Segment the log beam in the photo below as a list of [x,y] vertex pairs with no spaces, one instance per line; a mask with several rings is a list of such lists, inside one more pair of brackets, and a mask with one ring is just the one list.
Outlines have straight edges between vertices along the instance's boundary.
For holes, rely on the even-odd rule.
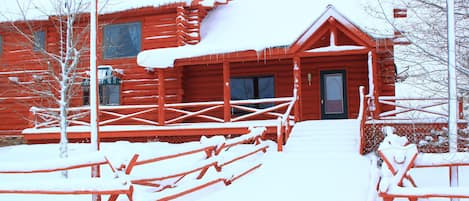
[[228,62],[224,62],[223,65],[223,83],[224,103],[224,121],[227,122],[231,122],[231,107],[230,102],[231,98],[230,81],[230,63]]

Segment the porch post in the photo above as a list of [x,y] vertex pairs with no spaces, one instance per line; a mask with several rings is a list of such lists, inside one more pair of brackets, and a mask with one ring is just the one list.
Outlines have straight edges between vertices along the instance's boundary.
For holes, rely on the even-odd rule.
[[293,95],[295,96],[296,100],[294,107],[294,112],[295,122],[301,121],[301,88],[302,90],[301,83],[301,58],[299,57],[294,57],[293,61],[294,65],[293,72],[294,78],[294,82]]
[[374,72],[373,77],[374,91],[371,93],[373,93],[375,109],[375,114],[377,118],[381,112],[381,106],[378,99],[379,97],[379,95],[377,91],[378,87],[378,74],[379,76],[380,72],[378,72],[378,66],[377,59],[378,57],[375,49],[374,51],[373,49],[372,54],[373,72]]
[[230,83],[230,63],[228,62],[224,62],[223,65],[223,81],[224,105],[224,122],[231,122],[231,107],[230,102],[231,98]]
[[381,111],[381,108],[378,101],[378,94],[376,90],[378,74],[377,69],[377,57],[376,50],[373,50],[368,53],[368,70],[369,88],[368,97],[369,95],[372,101],[372,105],[374,106],[374,114],[373,118],[377,119]]
[[158,69],[158,122],[161,126],[165,125],[165,84],[165,80],[164,69]]

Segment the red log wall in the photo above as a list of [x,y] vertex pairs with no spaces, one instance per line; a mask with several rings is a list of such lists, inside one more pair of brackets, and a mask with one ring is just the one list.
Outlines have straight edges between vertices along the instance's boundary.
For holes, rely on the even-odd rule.
[[[3,45],[0,57],[0,112],[0,120],[0,134],[19,134],[22,129],[31,127],[31,114],[29,110],[31,106],[57,107],[56,103],[44,104],[44,100],[35,98],[35,94],[25,92],[25,88],[39,84],[32,82],[32,75],[38,75],[38,72],[26,73],[26,71],[37,70],[46,70],[51,59],[37,52],[32,51],[32,43],[11,28],[11,24],[6,22],[1,24],[0,29]],[[148,8],[136,9],[117,13],[99,16],[98,41],[102,41],[103,35],[103,25],[110,24],[140,22],[142,27],[141,46],[142,50],[176,46],[184,44],[186,39],[178,36],[176,21],[177,15],[177,6],[158,8]],[[148,71],[136,64],[136,57],[125,58],[103,59],[101,49],[101,43],[98,42],[98,65],[111,65],[115,69],[123,69],[123,75],[118,75],[123,81],[121,87],[121,105],[150,104],[156,104],[158,95],[157,87],[159,83],[156,73]],[[35,30],[44,30],[46,34],[46,51],[59,53],[59,33],[51,20],[36,22],[23,22],[25,32],[30,34],[29,24]],[[181,73],[180,69],[167,69],[165,73],[166,97],[166,103],[182,102]],[[75,94],[72,98],[71,106],[83,106],[82,92],[80,83],[85,77],[79,77],[75,86]],[[89,52],[83,52],[79,66],[80,72],[89,71]],[[77,27],[86,27],[88,23],[86,15],[78,20]],[[20,81],[27,84],[16,84],[9,81],[8,77],[18,77]],[[87,32],[83,37],[83,46],[87,47],[89,36]],[[201,8],[199,22],[206,15],[206,11]],[[192,15],[197,14],[194,8],[184,8]],[[51,62],[52,67],[57,68],[57,63]],[[152,120],[157,117],[147,117]],[[77,32],[84,30],[80,28]],[[11,73],[13,71],[19,73]]]

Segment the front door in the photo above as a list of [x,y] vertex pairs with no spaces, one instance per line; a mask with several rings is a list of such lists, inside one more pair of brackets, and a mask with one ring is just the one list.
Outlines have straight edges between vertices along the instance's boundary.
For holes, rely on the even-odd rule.
[[321,71],[320,75],[321,89],[321,119],[344,119],[348,118],[347,111],[346,84],[345,86],[345,71],[341,70],[342,71]]

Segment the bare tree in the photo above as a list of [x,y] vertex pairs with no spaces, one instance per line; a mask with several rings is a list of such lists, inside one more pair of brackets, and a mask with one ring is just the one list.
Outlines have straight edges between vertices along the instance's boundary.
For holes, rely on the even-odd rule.
[[[447,12],[445,0],[399,0],[391,1],[377,0],[379,4],[375,7],[368,10],[377,17],[383,18],[394,27],[396,31],[402,33],[402,39],[410,42],[410,45],[396,47],[395,61],[402,66],[398,66],[400,71],[406,71],[413,86],[421,89],[426,92],[432,92],[432,95],[436,95],[445,96],[447,92],[447,47],[447,25],[446,18]],[[458,77],[458,88],[459,94],[465,96],[469,95],[469,0],[455,0],[456,38],[456,65]],[[388,8],[403,8],[407,10],[407,17],[403,19],[397,19],[387,18],[382,14],[388,12]]]
[[[419,88],[428,96],[435,96],[446,97],[448,93],[448,43],[447,4],[446,0],[399,0],[391,1],[377,0],[378,6],[374,8],[369,7],[369,11],[377,17],[381,17],[394,27],[397,33],[401,33],[402,37],[401,40],[411,43],[408,45],[396,47],[395,54],[395,59],[402,67],[407,68],[408,80],[412,87]],[[455,0],[455,31],[456,55],[457,85],[458,95],[464,97],[466,102],[469,95],[469,0]],[[388,18],[383,15],[390,8],[396,8],[407,11],[404,18]],[[461,135],[460,138],[465,140],[469,143],[469,139]],[[466,105],[465,112],[469,110]]]
[[[68,157],[68,150],[67,146],[68,142],[67,134],[68,120],[68,109],[72,99],[77,91],[77,81],[84,78],[83,74],[84,70],[80,68],[81,60],[87,60],[83,57],[88,48],[88,42],[89,26],[88,19],[82,14],[87,12],[89,7],[89,1],[81,0],[50,0],[44,4],[35,4],[39,1],[27,0],[16,0],[19,13],[22,17],[21,21],[10,21],[8,28],[19,35],[24,42],[15,45],[32,45],[34,50],[39,53],[41,58],[36,60],[38,65],[46,67],[45,71],[40,74],[34,74],[30,83],[19,83],[21,87],[33,95],[41,97],[41,103],[34,103],[39,107],[59,107],[59,113],[49,113],[54,119],[59,119],[60,131],[60,157],[64,158]],[[41,26],[46,26],[49,34],[56,34],[57,40],[54,48],[48,47],[47,49],[44,33],[37,32],[38,23],[28,14],[32,7],[35,13],[41,13],[48,18],[46,24]],[[64,176],[67,177],[67,172],[63,172]]]

